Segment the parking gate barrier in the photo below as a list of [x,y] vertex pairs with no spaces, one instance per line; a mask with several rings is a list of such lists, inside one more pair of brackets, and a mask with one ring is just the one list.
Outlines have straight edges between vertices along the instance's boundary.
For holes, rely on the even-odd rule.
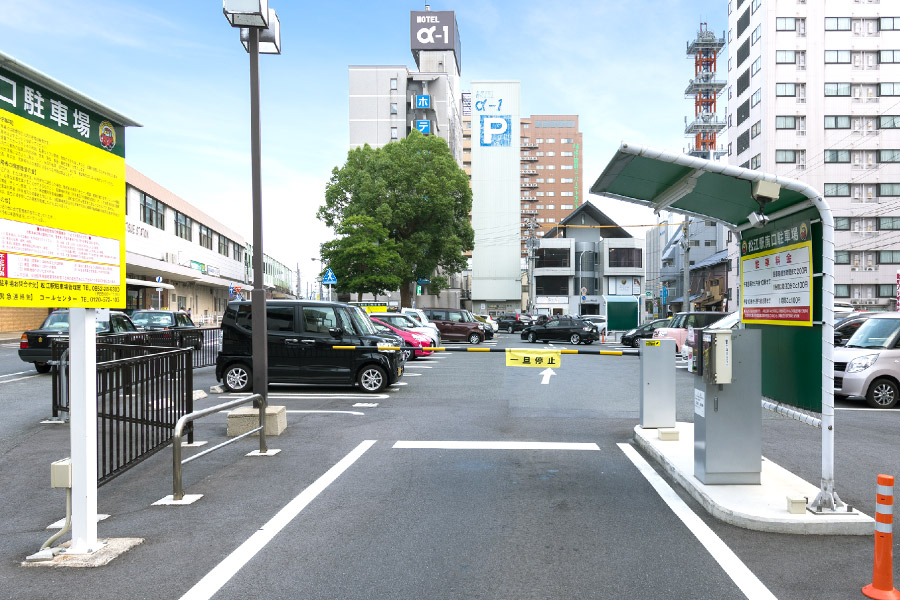
[[[416,347],[417,350],[440,352],[486,352],[505,353],[510,350],[521,350],[523,349],[509,348],[467,347]],[[615,351],[599,350],[588,350],[566,349],[562,348],[558,351],[562,354],[572,354],[595,355],[620,356],[626,355],[639,356],[638,350],[619,350]],[[340,350],[382,350],[401,351],[410,349],[409,347],[393,346],[366,346],[344,345],[335,345],[331,349]]]
[[893,506],[893,494],[894,476],[879,474],[877,478],[873,577],[872,583],[862,588],[862,592],[865,596],[878,600],[900,600],[900,592],[893,587],[892,540]]

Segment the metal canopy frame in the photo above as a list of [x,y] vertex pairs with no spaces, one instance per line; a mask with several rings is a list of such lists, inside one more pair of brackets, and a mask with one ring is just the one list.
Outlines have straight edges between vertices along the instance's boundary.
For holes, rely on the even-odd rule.
[[[820,492],[810,505],[813,509],[834,511],[844,505],[835,490],[834,473],[834,394],[833,390],[834,272],[834,222],[831,210],[822,194],[804,182],[754,170],[742,168],[685,154],[679,154],[623,143],[590,189],[591,193],[652,208],[656,213],[661,210],[722,222],[740,236],[742,232],[753,227],[749,220],[749,214],[763,212],[771,223],[809,208],[816,208],[822,223],[822,289],[821,298],[822,332],[821,390],[822,471]],[[780,184],[779,197],[761,206],[753,196],[753,183],[762,181]],[[808,415],[787,409],[796,419],[809,423]]]

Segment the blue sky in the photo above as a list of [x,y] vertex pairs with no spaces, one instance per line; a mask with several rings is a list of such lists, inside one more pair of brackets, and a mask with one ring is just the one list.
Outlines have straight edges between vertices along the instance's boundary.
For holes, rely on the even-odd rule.
[[[125,114],[144,125],[126,132],[126,160],[130,165],[250,239],[249,58],[222,13],[220,0],[30,0],[0,0],[0,47],[2,51]],[[452,1],[431,1],[432,10],[455,10],[461,36],[463,89],[476,79],[514,79],[522,82],[522,114],[580,114],[585,189],[593,183],[622,141],[678,151],[690,142],[683,136],[684,116],[692,116],[693,104],[682,95],[694,66],[683,52],[702,22],[719,35],[727,28],[726,0],[588,0],[528,2],[504,0]],[[331,233],[315,219],[331,169],[344,163],[348,146],[348,64],[414,64],[409,48],[409,10],[423,10],[425,2],[400,0],[310,2],[294,0],[269,0],[281,20],[282,56],[261,56],[263,184],[265,252],[291,266],[299,263],[304,282],[318,266],[309,261]],[[650,212],[620,202],[598,199],[598,206],[623,225],[653,222]],[[719,70],[723,78],[727,59],[720,59]]]

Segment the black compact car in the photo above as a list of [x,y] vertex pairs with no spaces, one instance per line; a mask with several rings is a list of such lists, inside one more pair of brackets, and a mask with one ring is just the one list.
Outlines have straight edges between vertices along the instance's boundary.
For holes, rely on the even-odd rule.
[[203,333],[200,327],[194,324],[189,314],[183,311],[147,309],[133,311],[130,318],[136,326],[147,331],[169,331],[174,338],[175,345],[182,347],[190,347],[198,351],[203,345]]
[[[18,354],[23,361],[33,363],[38,373],[46,373],[50,371],[51,349],[51,340],[56,339],[67,339],[69,332],[69,312],[65,310],[57,310],[50,314],[39,329],[26,331],[21,336]],[[139,332],[137,328],[127,315],[118,311],[110,311],[108,320],[96,320],[96,335],[100,337],[119,334],[134,333]]]
[[630,346],[635,348],[639,347],[640,339],[652,339],[654,330],[662,327],[666,327],[671,318],[664,318],[662,319],[656,319],[645,323],[634,329],[629,330],[622,336],[621,341],[622,345]]
[[553,340],[560,341],[568,341],[573,344],[590,344],[599,339],[599,334],[595,325],[587,321],[573,318],[552,319],[543,325],[534,325],[524,330],[521,334],[522,338],[534,343],[540,340],[544,342]]
[[[400,351],[374,348],[380,346],[396,347],[397,340],[389,341],[378,334],[367,315],[358,307],[342,303],[302,300],[267,300],[268,379],[272,383],[288,383],[334,385],[357,385],[366,392],[378,392],[397,381],[403,374],[404,362]],[[248,392],[252,386],[251,301],[237,301],[228,304],[222,320],[222,349],[217,356],[216,377],[229,391]],[[338,349],[334,346],[363,346],[368,348]]]
[[512,333],[523,330],[523,329],[532,325],[532,319],[529,315],[518,313],[514,313],[510,314],[504,314],[497,317],[497,322],[500,330]]

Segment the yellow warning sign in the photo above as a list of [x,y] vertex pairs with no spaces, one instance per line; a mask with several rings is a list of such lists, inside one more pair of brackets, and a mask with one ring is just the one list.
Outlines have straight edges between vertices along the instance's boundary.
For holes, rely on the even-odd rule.
[[660,341],[656,340],[647,340],[645,343],[646,346],[660,346]]
[[543,368],[552,367],[559,367],[561,360],[561,354],[560,350],[538,349],[532,350],[528,349],[506,349],[506,366],[527,367],[539,367]]

